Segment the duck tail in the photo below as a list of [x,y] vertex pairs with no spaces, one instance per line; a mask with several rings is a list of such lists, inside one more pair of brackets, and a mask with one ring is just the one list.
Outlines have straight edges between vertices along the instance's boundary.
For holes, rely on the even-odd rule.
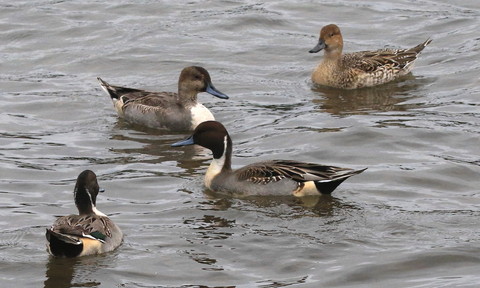
[[410,49],[410,51],[412,51],[417,54],[418,54],[428,45],[432,42],[432,39],[430,38],[429,37],[426,41]]
[[344,173],[342,173],[337,175],[333,175],[331,179],[326,180],[314,181],[316,187],[318,191],[322,194],[330,194],[344,181],[350,177],[361,173],[367,169],[368,168],[363,168],[365,169],[355,170],[350,170]]
[[83,242],[77,237],[64,234],[56,232],[51,229],[46,229],[46,238],[48,242],[47,246],[50,254],[54,256],[61,257],[76,257],[82,252],[83,248]]
[[99,77],[97,77],[97,79],[100,83],[101,87],[112,99],[113,100],[118,100],[120,96],[117,92],[117,89],[113,86],[109,84],[105,81],[103,80]]

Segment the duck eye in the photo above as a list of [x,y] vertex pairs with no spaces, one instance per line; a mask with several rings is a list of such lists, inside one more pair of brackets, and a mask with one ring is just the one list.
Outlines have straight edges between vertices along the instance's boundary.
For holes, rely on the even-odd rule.
[[330,33],[329,36],[332,37],[334,36],[334,33]]

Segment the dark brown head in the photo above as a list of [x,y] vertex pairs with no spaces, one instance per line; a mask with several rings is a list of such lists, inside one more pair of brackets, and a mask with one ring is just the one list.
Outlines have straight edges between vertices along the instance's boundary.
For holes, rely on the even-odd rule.
[[184,140],[175,143],[170,146],[176,147],[196,144],[211,150],[215,159],[219,159],[226,153],[225,149],[229,149],[231,154],[231,150],[232,144],[231,139],[226,129],[220,122],[214,121],[205,121],[198,125],[191,136]]
[[180,75],[178,85],[179,95],[187,95],[192,97],[196,97],[196,94],[202,92],[206,92],[216,97],[224,99],[228,99],[229,97],[218,90],[212,84],[210,76],[207,70],[202,67],[196,66],[191,66],[183,69]]
[[96,206],[96,198],[99,192],[104,192],[99,187],[95,173],[89,170],[85,170],[79,174],[74,191],[74,195],[75,203],[79,211],[79,215],[88,214],[93,214],[94,212],[93,208]]
[[330,25],[325,26],[321,29],[320,34],[319,40],[317,44],[314,48],[309,51],[311,53],[316,53],[325,48],[325,56],[337,56],[341,55],[343,47],[343,38],[340,29],[337,25],[333,24],[328,24]]

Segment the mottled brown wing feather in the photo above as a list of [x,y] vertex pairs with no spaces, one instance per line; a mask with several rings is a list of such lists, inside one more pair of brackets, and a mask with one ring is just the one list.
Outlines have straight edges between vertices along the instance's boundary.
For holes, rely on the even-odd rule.
[[247,181],[259,184],[266,184],[288,178],[299,182],[329,180],[334,178],[339,172],[346,171],[351,171],[351,169],[323,165],[310,163],[306,163],[288,160],[274,160],[276,161],[261,162],[248,165],[236,171],[237,179],[240,181]]
[[344,55],[343,61],[352,67],[367,72],[374,72],[380,69],[390,68],[397,69],[402,69],[417,59],[418,55],[431,41],[431,39],[427,39],[426,41],[410,49],[383,49],[375,51],[364,51],[347,54]]
[[86,215],[82,216],[74,215],[63,217],[58,218],[55,222],[53,226],[53,231],[64,234],[74,235],[80,237],[83,235],[89,235],[93,233],[98,232],[108,237],[112,236],[110,229],[108,229],[108,224],[111,220],[106,217],[94,215]]
[[351,67],[367,72],[371,73],[376,71],[380,69],[384,69],[388,67],[401,69],[407,64],[416,59],[416,56],[413,54],[405,54],[407,53],[397,54],[397,50],[386,50],[388,49],[372,52],[368,52],[368,51],[349,54],[345,55],[351,57],[351,59],[345,59],[352,63]]
[[280,180],[286,178],[285,174],[277,167],[270,165],[266,163],[257,163],[245,166],[236,171],[237,178],[241,181],[247,181],[252,182],[256,184],[267,184],[271,182],[275,182]]

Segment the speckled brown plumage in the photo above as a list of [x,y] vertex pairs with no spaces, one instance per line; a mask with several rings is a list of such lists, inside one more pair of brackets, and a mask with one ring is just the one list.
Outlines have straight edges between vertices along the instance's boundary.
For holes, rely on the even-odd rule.
[[347,174],[352,172],[352,169],[323,165],[312,163],[301,162],[290,160],[270,160],[272,161],[259,162],[245,166],[235,171],[238,181],[248,181],[259,184],[267,184],[271,182],[275,182],[287,178],[301,182],[310,181],[333,180],[340,177],[345,177]]
[[343,39],[339,28],[333,23],[322,28],[318,44],[309,52],[314,53],[325,49],[324,58],[312,73],[312,81],[316,84],[338,88],[347,89],[351,89],[374,86],[386,83],[391,81],[410,72],[419,54],[427,45],[431,43],[431,38],[411,49],[383,49],[375,51],[364,51],[345,54],[342,54],[343,46]]

